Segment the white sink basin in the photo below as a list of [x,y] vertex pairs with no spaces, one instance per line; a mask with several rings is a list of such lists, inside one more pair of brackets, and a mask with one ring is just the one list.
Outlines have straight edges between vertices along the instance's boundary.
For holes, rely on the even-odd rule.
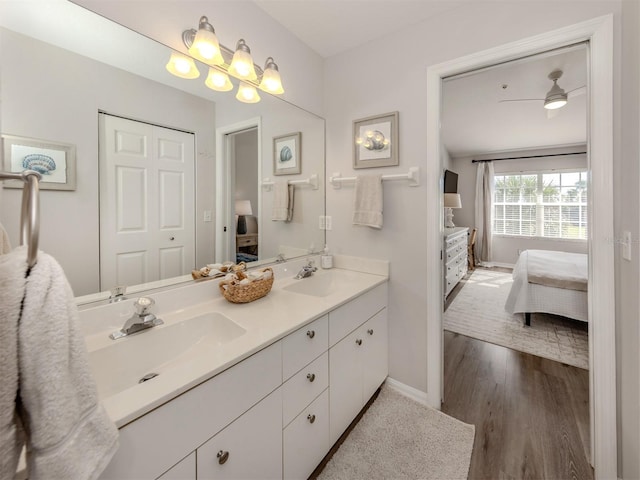
[[283,290],[306,295],[318,297],[325,297],[337,291],[338,286],[334,276],[330,273],[323,273],[319,274],[315,274],[310,277],[299,279],[287,286],[282,288]]
[[178,323],[156,327],[117,340],[105,347],[89,353],[90,366],[98,387],[100,397],[105,398],[134,386],[147,374],[160,374],[182,363],[203,348],[210,349],[227,343],[243,335],[247,331],[223,315],[215,312],[211,312]]

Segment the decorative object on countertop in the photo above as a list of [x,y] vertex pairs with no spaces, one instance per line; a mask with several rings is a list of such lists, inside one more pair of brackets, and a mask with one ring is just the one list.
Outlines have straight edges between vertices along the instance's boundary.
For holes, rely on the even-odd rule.
[[329,249],[326,243],[323,252],[321,256],[321,267],[324,269],[328,269],[333,268],[333,256],[329,253]]
[[229,275],[227,278],[219,283],[219,288],[221,293],[225,299],[232,303],[248,303],[263,297],[269,293],[272,287],[274,279],[273,270],[269,267],[264,269],[246,272],[241,270]]
[[198,270],[192,270],[192,277],[194,280],[206,277],[219,277],[224,276],[230,273],[233,273],[245,270],[246,266],[245,262],[234,263],[229,261],[221,264],[209,264]]
[[366,168],[388,166],[396,166],[399,164],[398,149],[398,112],[393,112],[385,114],[369,117],[353,121],[353,168]]

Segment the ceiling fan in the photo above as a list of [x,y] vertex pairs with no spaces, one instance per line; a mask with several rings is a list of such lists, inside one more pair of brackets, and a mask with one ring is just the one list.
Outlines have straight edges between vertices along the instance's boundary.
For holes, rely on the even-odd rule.
[[544,98],[530,98],[522,99],[500,100],[499,103],[508,102],[535,101],[543,101],[543,106],[547,111],[548,118],[554,117],[557,112],[557,110],[565,106],[568,102],[568,100],[575,97],[586,93],[586,86],[582,86],[566,92],[557,83],[563,74],[563,70],[557,69],[551,72],[548,76],[549,79],[553,81],[553,85]]

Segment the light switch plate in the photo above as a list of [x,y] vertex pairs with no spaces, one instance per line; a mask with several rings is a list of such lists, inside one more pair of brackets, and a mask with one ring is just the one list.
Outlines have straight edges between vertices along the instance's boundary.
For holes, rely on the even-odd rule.
[[326,216],[325,219],[325,229],[328,230],[332,230],[332,217],[330,216]]
[[204,217],[203,221],[206,222],[211,222],[212,220],[212,212],[209,210],[205,210],[204,213]]
[[622,258],[628,261],[631,261],[631,232],[627,231],[623,231],[622,248]]

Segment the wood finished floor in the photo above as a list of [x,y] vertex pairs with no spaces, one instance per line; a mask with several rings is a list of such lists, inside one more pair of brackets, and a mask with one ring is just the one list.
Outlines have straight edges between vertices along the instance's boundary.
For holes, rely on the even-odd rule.
[[476,426],[475,440],[468,479],[569,479],[584,480],[593,479],[593,471],[589,463],[589,378],[588,371],[446,331],[444,335],[445,362],[444,367],[445,382],[443,412]]

